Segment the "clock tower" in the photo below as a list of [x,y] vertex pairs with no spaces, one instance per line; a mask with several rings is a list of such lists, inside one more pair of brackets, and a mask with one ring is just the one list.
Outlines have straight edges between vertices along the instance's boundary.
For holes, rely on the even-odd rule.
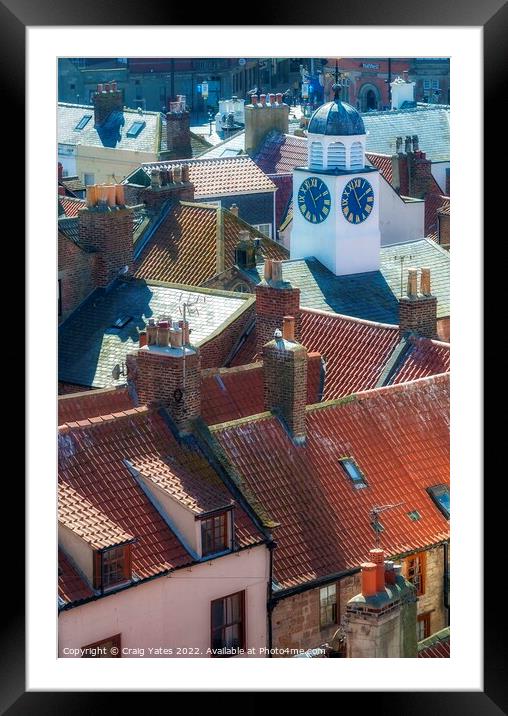
[[335,99],[317,109],[311,117],[308,127],[308,166],[295,168],[293,174],[293,226],[291,234],[291,258],[315,257],[336,275],[345,275],[379,270],[380,258],[379,201],[379,173],[377,169],[365,165],[365,153],[366,133],[362,118],[355,108],[339,99],[340,87],[336,86]]

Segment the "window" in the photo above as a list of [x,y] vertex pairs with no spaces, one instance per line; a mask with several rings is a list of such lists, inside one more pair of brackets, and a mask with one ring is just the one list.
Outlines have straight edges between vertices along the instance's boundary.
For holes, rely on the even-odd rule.
[[116,635],[92,644],[82,647],[82,658],[121,658],[121,634]]
[[137,137],[145,126],[146,126],[146,122],[142,121],[134,121],[130,127],[127,131],[126,136],[133,138]]
[[429,79],[424,79],[423,82],[423,86],[424,90],[428,90],[431,89],[431,80]]
[[439,80],[432,80],[432,89],[439,89]]
[[444,516],[448,519],[450,515],[450,501],[449,488],[445,485],[439,485],[428,488],[427,492],[430,496],[439,510],[443,513]]
[[85,115],[83,116],[75,127],[75,130],[82,130],[88,123],[92,117],[91,113],[90,115]]
[[272,225],[271,223],[267,223],[265,224],[253,225],[253,227],[266,236],[270,238],[272,237]]
[[349,457],[339,458],[339,461],[343,468],[346,473],[356,487],[360,488],[366,486],[365,478],[359,467],[353,459]]
[[121,546],[108,549],[103,552],[95,552],[94,565],[94,587],[105,589],[127,581],[131,579],[131,545]]
[[430,613],[418,615],[417,620],[417,642],[421,641],[427,638],[431,635],[430,620]]
[[323,628],[337,623],[338,612],[337,597],[337,584],[331,584],[319,590],[320,606],[320,627]]
[[406,573],[406,577],[409,582],[415,586],[417,595],[420,596],[425,593],[425,576],[426,556],[425,552],[420,552],[420,553],[413,555],[405,560]]
[[[225,649],[239,650],[245,648],[245,594],[243,591],[211,602],[211,646],[212,650]],[[231,652],[226,654],[216,654],[219,656],[233,656]]]
[[417,510],[413,510],[413,511],[407,513],[410,520],[413,521],[419,521],[420,519],[420,514]]
[[202,556],[224,551],[229,549],[228,530],[228,514],[224,512],[214,516],[201,520],[201,530],[202,552]]
[[95,184],[94,183],[94,174],[92,173],[84,173],[84,177],[83,182],[86,186]]

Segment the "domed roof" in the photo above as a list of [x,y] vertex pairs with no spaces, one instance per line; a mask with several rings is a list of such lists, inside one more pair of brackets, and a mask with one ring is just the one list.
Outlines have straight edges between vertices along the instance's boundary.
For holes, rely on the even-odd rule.
[[319,107],[312,115],[308,127],[307,133],[337,136],[342,136],[361,135],[366,133],[363,121],[358,111],[351,105],[336,99]]

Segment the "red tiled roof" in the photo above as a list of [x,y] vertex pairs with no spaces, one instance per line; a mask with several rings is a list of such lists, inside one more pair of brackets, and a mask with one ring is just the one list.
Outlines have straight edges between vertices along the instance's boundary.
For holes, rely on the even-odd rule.
[[230,366],[233,367],[244,365],[253,362],[256,357],[256,331],[254,327],[250,332],[244,342],[240,347],[238,351],[230,362]]
[[65,196],[58,196],[58,216],[77,217],[78,215],[79,209],[83,208],[86,204],[86,201],[81,199]]
[[84,580],[79,576],[63,551],[59,548],[58,553],[58,593],[61,600],[65,603],[70,603],[75,602],[92,597],[94,593]]
[[380,324],[322,311],[301,309],[301,336],[300,341],[309,351],[319,351],[326,362],[326,369],[324,399],[334,399],[356,392],[370,389],[376,386],[385,365],[399,340],[398,327]]
[[[183,483],[189,475],[197,480],[216,480],[218,490],[220,481],[193,441],[185,445],[178,443],[166,424],[162,413],[149,411],[145,408],[138,408],[113,415],[93,418],[64,426],[59,429],[59,479],[66,487],[71,488],[85,501],[125,532],[134,536],[136,540],[132,547],[132,569],[139,577],[144,578],[190,563],[192,558],[152,504],[126,466],[125,461],[146,468],[152,464],[165,465],[167,479],[171,475]],[[236,533],[239,545],[244,546],[262,541],[260,534],[242,509],[235,510],[236,522]],[[230,495],[223,486],[224,494]]]
[[[338,403],[307,408],[307,440],[304,446],[295,446],[278,420],[274,415],[211,429],[248,490],[261,505],[269,519],[281,524],[273,532],[278,545],[274,555],[275,578],[282,589],[359,566],[375,543],[370,511],[378,505],[404,503],[382,514],[382,547],[393,557],[424,548],[448,539],[450,524],[434,504],[425,488],[438,484],[449,484],[449,375],[444,375],[369,391]],[[353,457],[363,473],[368,486],[359,490],[351,483],[339,461],[342,456]],[[417,510],[420,520],[412,521],[407,513]]]
[[372,165],[376,167],[388,182],[392,185],[393,180],[392,161],[391,156],[387,155],[370,153],[366,153],[366,158]]
[[66,527],[88,544],[95,550],[119,545],[132,541],[133,535],[126,532],[69,485],[61,481],[58,486],[58,522]]
[[276,224],[276,228],[280,228],[281,223],[285,216],[288,204],[292,196],[293,186],[293,179],[292,174],[281,174],[279,175],[271,175],[271,178],[277,187],[277,191],[275,197],[275,209],[276,215],[275,220]]
[[286,134],[282,134],[276,131],[273,131],[269,133],[260,146],[254,158],[257,165],[268,175],[291,173],[296,166],[305,166],[307,163],[307,138]]
[[[224,196],[241,193],[266,192],[274,191],[274,184],[249,156],[241,155],[241,156],[222,158],[197,158],[193,160],[184,160],[189,166],[189,180],[194,184],[195,198],[208,198]],[[144,164],[143,168],[147,171],[154,169],[163,169],[176,164],[181,164],[182,160]]]
[[238,241],[240,230],[248,228],[252,236],[261,238],[261,247],[264,257],[282,260],[288,258],[288,253],[283,247],[268,239],[261,233],[225,209],[189,203],[181,203],[174,208],[156,231],[135,262],[135,277],[147,280],[163,281],[191,285],[200,285],[217,274],[217,233],[222,225],[224,240],[224,266],[226,270],[235,264],[235,251]]
[[[203,418],[208,425],[227,422],[264,412],[264,392],[263,369],[262,363],[252,363],[243,367],[206,371],[202,381],[202,402],[201,413]],[[317,403],[319,399],[321,357],[317,353],[309,354],[307,386],[307,404]]]
[[446,629],[426,639],[418,645],[418,657],[427,658],[450,658],[450,638],[449,629]]
[[448,343],[441,342],[415,336],[411,336],[409,339],[410,348],[404,358],[401,366],[390,383],[401,383],[450,371],[450,347]]
[[442,194],[440,189],[436,182],[437,192],[428,192],[425,197],[425,234],[427,235],[438,232],[438,211],[442,211],[449,212],[450,202],[450,198]]
[[121,387],[87,391],[74,394],[69,394],[59,397],[58,402],[58,425],[66,423],[118,412],[125,411],[135,406],[128,391],[127,387]]

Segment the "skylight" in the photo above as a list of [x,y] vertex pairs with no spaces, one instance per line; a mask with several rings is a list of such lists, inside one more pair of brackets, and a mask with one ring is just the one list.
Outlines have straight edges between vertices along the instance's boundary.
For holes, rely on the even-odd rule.
[[92,116],[93,115],[89,114],[83,116],[78,123],[75,128],[75,130],[82,130],[88,123],[92,117]]
[[128,322],[132,320],[131,316],[126,315],[118,318],[113,325],[114,328],[123,328]]
[[142,121],[134,121],[127,131],[126,136],[128,137],[132,137],[134,138],[138,136],[142,130],[146,125],[146,122]]
[[449,488],[445,485],[439,485],[430,487],[427,491],[440,511],[441,511],[446,518],[449,518],[450,514],[450,501]]
[[352,458],[346,457],[344,458],[340,458],[339,461],[348,476],[356,487],[360,488],[366,486],[365,479],[360,469],[356,463]]
[[413,521],[418,521],[420,518],[420,513],[416,510],[414,510],[407,513],[409,518]]

